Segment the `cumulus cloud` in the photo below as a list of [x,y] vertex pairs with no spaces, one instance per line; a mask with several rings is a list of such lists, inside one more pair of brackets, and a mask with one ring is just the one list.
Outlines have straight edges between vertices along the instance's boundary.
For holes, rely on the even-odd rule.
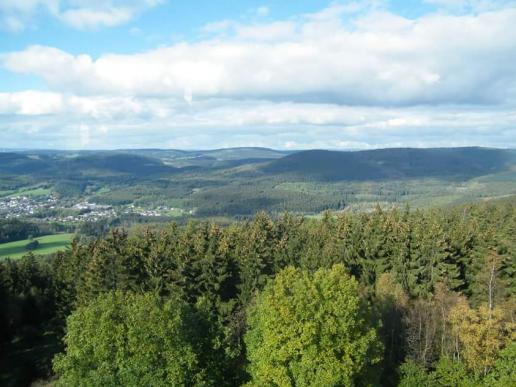
[[68,24],[80,29],[93,28],[100,26],[113,26],[125,23],[133,17],[133,10],[129,8],[110,8],[98,10],[99,9],[91,9],[83,8],[81,9],[72,9],[64,12],[58,17]]
[[232,100],[206,99],[189,105],[184,100],[172,97],[75,96],[46,92],[0,93],[0,127],[10,129],[2,132],[2,140],[13,146],[26,146],[19,133],[32,131],[34,140],[55,144],[56,147],[90,148],[110,148],[123,146],[150,147],[209,148],[217,147],[254,145],[281,148],[372,148],[386,146],[431,146],[476,145],[510,147],[516,147],[516,111],[510,106],[485,108],[457,106],[424,106],[391,108],[368,106],[347,106],[321,103],[275,102],[260,100]]
[[38,115],[47,114],[53,114],[57,113],[61,110],[63,103],[63,99],[60,94],[56,93],[33,91],[23,91],[25,92],[9,93],[0,93],[0,114]]
[[154,7],[165,0],[105,0],[101,1],[97,0],[2,0],[0,3],[0,28],[15,32],[23,30],[33,20],[35,15],[43,11],[72,27],[79,29],[88,29],[102,27],[109,27],[119,25],[128,22],[144,10],[148,8]]
[[204,40],[194,43],[180,43],[141,53],[126,55],[106,54],[96,58],[85,55],[74,55],[51,47],[33,46],[23,51],[4,54],[1,60],[5,68],[16,73],[37,75],[45,80],[51,88],[61,91],[88,94],[114,94],[183,96],[188,89],[195,98],[254,98],[348,104],[383,105],[405,105],[447,103],[496,103],[515,96],[506,94],[516,85],[516,31],[516,7],[477,15],[460,16],[430,15],[411,20],[386,12],[371,12],[354,18],[351,25],[336,17],[337,11],[324,12],[297,20],[237,27],[231,36]]
[[[335,4],[319,12],[276,21],[258,23],[254,18],[249,24],[227,20],[204,26],[202,38],[194,42],[183,42],[135,54],[76,55],[53,47],[33,45],[22,51],[0,54],[0,66],[12,72],[42,78],[50,91],[0,92],[0,128],[3,142],[21,146],[19,133],[33,133],[32,140],[53,147],[152,147],[207,148],[230,146],[265,146],[279,148],[371,148],[389,146],[447,146],[474,145],[516,147],[516,8],[494,9],[483,12],[463,14],[429,14],[411,20],[373,5],[364,6],[360,3]],[[97,16],[92,14],[82,19],[84,27]],[[86,0],[74,4],[86,10]],[[89,6],[106,3],[90,1]]]

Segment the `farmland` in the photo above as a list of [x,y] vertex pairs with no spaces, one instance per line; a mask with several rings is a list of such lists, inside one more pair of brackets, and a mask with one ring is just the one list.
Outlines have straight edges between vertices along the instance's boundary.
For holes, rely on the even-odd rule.
[[[70,242],[74,234],[55,234],[57,235],[52,235],[35,238],[39,243],[39,246],[31,252],[36,255],[46,255],[66,249]],[[29,253],[25,246],[32,241],[28,239],[19,241],[0,244],[0,260],[8,258],[16,259],[20,258]]]

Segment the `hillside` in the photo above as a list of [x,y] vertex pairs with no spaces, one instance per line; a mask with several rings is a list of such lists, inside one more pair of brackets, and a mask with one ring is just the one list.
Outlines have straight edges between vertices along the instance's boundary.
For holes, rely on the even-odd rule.
[[145,177],[150,175],[175,173],[176,168],[164,164],[160,159],[131,154],[126,154],[114,152],[92,152],[77,155],[57,152],[52,154],[42,153],[35,151],[28,153],[0,153],[0,174],[7,175],[13,174],[22,175],[30,175],[34,177],[50,176],[54,178],[71,175],[75,177],[84,176],[96,176],[124,174]]
[[148,177],[149,175],[168,174],[176,172],[176,168],[164,164],[161,160],[154,158],[136,155],[126,154],[99,154],[101,155],[81,156],[68,160],[64,160],[60,163],[61,167],[66,168],[72,171],[82,172],[84,174],[92,173],[111,174],[127,174],[137,176]]
[[6,153],[0,153],[0,174],[31,174],[42,173],[51,169],[52,167],[50,157],[42,155],[32,156],[11,152]]
[[[81,151],[29,151],[0,153],[0,198],[12,196],[44,196],[55,192],[62,202],[60,208],[69,207],[82,200],[88,200],[94,203],[119,206],[134,204],[145,209],[168,208],[163,213],[191,214],[201,218],[209,216],[248,216],[259,210],[274,212],[288,211],[317,214],[325,210],[364,210],[379,204],[387,208],[408,204],[421,207],[461,203],[516,194],[516,151],[484,148],[410,149],[387,149],[346,152],[319,150],[300,151],[291,153],[259,148],[237,148],[208,151],[149,150]],[[9,203],[5,202],[0,208],[8,209]]]
[[302,151],[271,162],[260,169],[265,173],[276,175],[289,175],[296,178],[305,178],[324,181],[351,180],[378,180],[435,177],[448,179],[453,178],[470,178],[504,171],[516,164],[516,151],[508,150],[481,148],[447,148],[421,149],[402,148],[398,149],[385,149],[349,152],[318,150]]

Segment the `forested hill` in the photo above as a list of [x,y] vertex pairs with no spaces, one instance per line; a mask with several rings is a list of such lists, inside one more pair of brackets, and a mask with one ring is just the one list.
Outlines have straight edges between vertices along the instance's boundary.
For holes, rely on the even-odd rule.
[[274,174],[288,174],[299,177],[308,177],[323,180],[372,180],[429,177],[452,178],[469,178],[507,170],[516,165],[516,150],[507,150],[471,147],[472,148],[442,148],[426,149],[404,148],[347,152],[320,150],[311,150],[299,152],[271,162],[262,168],[265,173]]
[[261,148],[232,148],[227,149],[200,151],[153,150],[85,151],[81,152],[35,151],[0,153],[0,174],[47,175],[55,177],[68,174],[91,175],[127,174],[146,178],[151,175],[172,175],[178,172],[189,172],[192,166],[199,172],[235,167],[247,164],[262,175],[289,175],[297,177],[324,180],[369,180],[415,178],[427,177],[450,178],[456,177],[468,178],[500,172],[516,166],[516,151],[484,148],[452,148],[418,149],[412,148],[384,149],[361,151],[342,151],[310,150],[294,152],[284,152]]
[[110,152],[87,153],[72,156],[65,153],[52,153],[48,154],[36,151],[29,153],[0,153],[0,174],[7,175],[15,174],[32,176],[36,177],[47,176],[54,178],[70,176],[78,177],[88,175],[102,176],[102,175],[125,174],[144,177],[161,174],[173,174],[177,169],[164,164],[160,159],[133,154]]

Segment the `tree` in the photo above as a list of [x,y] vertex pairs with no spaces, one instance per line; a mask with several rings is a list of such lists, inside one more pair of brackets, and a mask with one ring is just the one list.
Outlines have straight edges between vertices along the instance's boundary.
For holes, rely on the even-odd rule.
[[486,385],[491,386],[504,387],[514,385],[516,385],[516,373],[514,369],[516,362],[516,342],[514,341],[500,352],[499,358],[495,362],[492,372],[486,377]]
[[375,289],[375,307],[382,322],[379,334],[385,347],[383,359],[383,371],[382,380],[385,385],[396,385],[396,375],[394,371],[404,358],[406,350],[405,340],[406,330],[404,319],[406,315],[409,300],[402,287],[393,280],[393,276],[389,273],[383,273],[377,279]]
[[178,299],[174,299],[164,302],[154,294],[137,295],[118,291],[102,294],[86,306],[78,308],[67,320],[67,332],[64,339],[66,351],[54,359],[54,369],[59,377],[57,386],[134,386],[199,385],[204,381],[203,371],[198,361],[196,341],[197,333],[194,329],[196,320],[187,306]]
[[413,223],[410,239],[411,244],[410,248],[409,277],[409,285],[411,293],[416,296],[427,296],[434,290],[436,283],[444,283],[451,289],[459,288],[463,284],[459,267],[459,263],[450,252],[450,247],[445,232],[436,215],[431,213],[426,215],[416,213]]
[[436,386],[449,387],[476,387],[481,385],[480,380],[471,376],[462,363],[454,360],[444,355],[438,362],[436,368],[432,373],[423,366],[410,359],[400,366],[401,380],[397,387],[432,387]]
[[40,245],[40,242],[37,240],[32,239],[30,242],[25,245],[25,249],[28,251],[33,251],[37,249]]
[[452,359],[447,356],[442,356],[437,364],[436,370],[431,373],[432,386],[455,387],[459,387],[474,386],[479,384],[478,381],[471,377],[463,363]]
[[360,254],[361,272],[361,282],[371,285],[375,283],[377,276],[389,269],[392,265],[391,258],[394,254],[395,236],[396,223],[392,213],[386,213],[377,205],[375,212],[368,216],[363,227],[363,233],[364,237],[361,242]]
[[403,363],[400,367],[400,380],[399,387],[431,387],[431,380],[425,368],[411,359],[410,359]]
[[133,290],[136,286],[137,278],[143,271],[140,260],[128,252],[128,236],[127,232],[114,229],[107,238],[101,240],[93,245],[92,256],[84,273],[84,279],[78,292],[80,304],[84,305],[101,293],[118,290]]
[[504,294],[503,284],[500,280],[500,271],[502,264],[502,257],[495,251],[491,249],[485,258],[482,266],[475,279],[475,293],[481,295],[483,299],[482,301],[487,303],[489,310],[492,310],[496,304],[503,300]]
[[336,265],[329,269],[320,269],[312,275],[305,271],[289,267],[279,273],[274,280],[270,281],[251,307],[248,313],[249,330],[245,337],[252,385],[307,386],[328,386],[366,384],[368,380],[373,380],[376,376],[369,367],[380,362],[382,346],[378,339],[376,329],[369,323],[368,310],[359,297],[358,283],[346,273],[343,265]]
[[478,310],[471,308],[465,299],[460,299],[455,306],[450,312],[449,317],[453,331],[461,345],[460,356],[464,361],[468,368],[481,375],[486,375],[494,364],[500,351],[515,334],[515,329],[514,324],[504,321],[504,312],[499,308],[489,309],[489,307],[484,305],[480,306]]
[[236,253],[240,260],[240,274],[241,282],[239,286],[241,303],[246,304],[252,297],[253,293],[257,290],[261,290],[272,273],[274,264],[274,233],[272,220],[264,213],[258,213],[255,217],[254,221],[240,230],[240,239],[236,249]]

